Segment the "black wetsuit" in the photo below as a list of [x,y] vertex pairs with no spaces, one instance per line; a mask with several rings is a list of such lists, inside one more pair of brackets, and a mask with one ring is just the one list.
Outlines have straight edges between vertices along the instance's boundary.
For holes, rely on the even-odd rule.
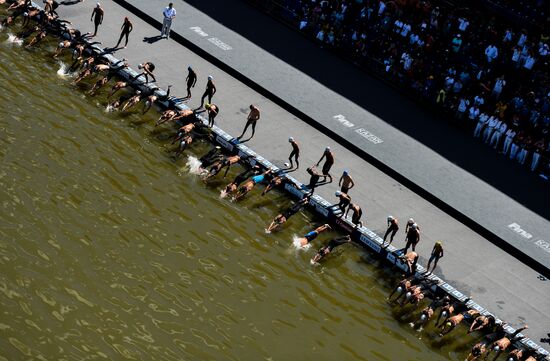
[[329,242],[324,248],[328,250],[328,252],[330,252],[335,248],[338,246],[348,243],[349,243],[348,235],[344,237],[342,237],[330,240]]
[[299,212],[301,209],[308,202],[303,202],[302,201],[295,203],[295,204],[283,212],[282,214],[287,220],[292,216]]
[[236,185],[237,187],[243,182],[249,178],[251,174],[257,174],[256,170],[254,169],[248,169],[243,172],[237,175],[233,181],[232,183]]
[[201,164],[202,167],[205,168],[211,165],[215,162],[219,160],[222,156],[219,149],[214,148],[205,155],[200,158]]

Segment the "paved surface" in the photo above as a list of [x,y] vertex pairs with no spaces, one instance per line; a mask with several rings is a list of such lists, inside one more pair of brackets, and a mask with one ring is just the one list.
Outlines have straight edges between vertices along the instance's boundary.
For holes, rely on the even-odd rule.
[[[484,145],[476,143],[470,136],[435,118],[412,102],[344,61],[334,56],[239,0],[214,0],[206,2],[189,0],[178,4],[179,16],[171,28],[197,46],[218,58],[294,107],[304,112],[322,127],[327,128],[398,173],[435,197],[488,230],[484,235],[503,248],[509,244],[540,264],[539,271],[547,273],[550,262],[550,221],[550,209],[543,195],[548,193],[548,183],[494,153]],[[162,1],[126,0],[131,4],[156,18],[164,4]],[[369,140],[370,133],[382,140],[378,145]],[[521,235],[521,229],[529,234],[530,239]],[[345,123],[342,118],[333,117],[342,114],[349,123]],[[201,8],[204,13],[189,5],[189,3]],[[515,231],[508,227],[517,224]]]
[[[527,334],[535,340],[545,336],[550,319],[546,311],[550,309],[549,291],[550,281],[540,280],[536,272],[492,244],[464,225],[440,210],[404,186],[343,147],[311,126],[301,121],[283,109],[172,40],[162,40],[150,43],[151,38],[160,32],[111,1],[103,4],[106,13],[104,23],[100,29],[97,39],[107,46],[113,46],[116,42],[123,17],[129,15],[135,25],[128,48],[118,51],[115,56],[128,58],[132,67],[144,61],[152,61],[156,66],[155,74],[161,87],[174,83],[173,94],[185,95],[184,82],[187,65],[192,64],[198,72],[199,80],[188,106],[197,107],[208,74],[213,74],[218,90],[213,102],[220,106],[221,110],[216,123],[233,135],[239,135],[243,127],[250,103],[258,104],[262,112],[256,135],[247,145],[267,158],[279,164],[286,159],[290,150],[287,140],[288,136],[294,136],[302,145],[301,168],[292,175],[306,182],[305,168],[318,160],[325,145],[331,145],[336,155],[337,161],[332,173],[339,176],[344,168],[350,169],[358,185],[350,193],[354,201],[363,207],[368,227],[381,234],[385,229],[385,220],[388,213],[398,216],[402,224],[412,215],[422,227],[422,238],[418,248],[423,265],[435,240],[444,238],[445,256],[441,261],[436,273],[515,326],[526,322],[532,327]],[[94,2],[85,2],[77,5],[61,7],[58,11],[61,16],[71,21],[75,27],[85,31],[93,29],[89,18]],[[335,200],[333,193],[337,188],[336,183],[319,188],[319,193],[328,200]],[[194,17],[194,24],[208,18],[196,11]],[[395,246],[403,246],[403,232],[394,241]],[[180,16],[174,25],[185,23],[184,12],[180,11]],[[160,1],[151,1],[156,7],[154,14],[159,13],[158,7],[164,6]],[[308,107],[313,109],[325,98],[320,97]],[[447,178],[441,178],[442,186],[447,182]],[[217,36],[222,39],[223,32],[219,32]],[[183,33],[189,27],[183,26]],[[240,44],[232,43],[235,48]],[[281,80],[273,78],[273,82]]]

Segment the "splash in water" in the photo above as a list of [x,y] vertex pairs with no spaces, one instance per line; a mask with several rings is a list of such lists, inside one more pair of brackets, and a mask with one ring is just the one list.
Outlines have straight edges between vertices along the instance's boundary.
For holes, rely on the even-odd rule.
[[298,250],[308,250],[311,246],[310,242],[303,246],[301,244],[301,239],[304,237],[299,237],[295,235],[293,235],[292,242],[293,246]]
[[16,45],[21,46],[23,42],[23,40],[14,35],[10,33],[8,34],[8,38],[6,42],[12,44]]
[[110,113],[114,111],[116,109],[113,106],[109,105],[107,105],[104,111],[107,113]]
[[222,199],[226,197],[227,197],[228,194],[225,190],[224,188],[220,193],[220,198]]
[[203,171],[201,167],[202,162],[197,158],[193,156],[188,156],[188,159],[186,165],[189,169],[190,173],[199,175],[203,173]]
[[67,65],[65,63],[61,62],[59,62],[59,66],[60,66],[58,70],[57,71],[57,75],[63,77],[65,77],[71,74],[67,73]]

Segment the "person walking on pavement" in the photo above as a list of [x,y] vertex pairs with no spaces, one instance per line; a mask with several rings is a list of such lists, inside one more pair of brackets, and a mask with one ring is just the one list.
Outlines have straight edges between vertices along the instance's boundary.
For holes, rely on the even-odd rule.
[[211,103],[212,98],[215,93],[216,93],[216,89],[215,85],[213,81],[213,77],[209,74],[208,78],[205,91],[201,98],[201,103],[199,107],[198,106],[199,109],[203,107],[204,101],[207,96],[208,98],[208,103]]
[[332,177],[329,172],[331,168],[334,163],[334,156],[332,152],[331,151],[330,147],[327,146],[322,156],[318,162],[317,162],[316,166],[320,166],[319,165],[324,158],[326,158],[325,162],[322,168],[322,173],[324,177],[324,181],[328,176],[331,183],[332,181]]
[[390,246],[393,241],[395,235],[399,229],[399,227],[398,220],[394,217],[390,215],[387,218],[388,227],[383,239],[382,247],[383,245],[383,248],[386,241],[387,236],[391,233],[390,240],[387,246],[384,247]]
[[92,37],[96,36],[98,29],[99,25],[102,24],[103,19],[104,15],[104,11],[101,6],[98,2],[91,15],[91,21],[93,21],[95,26],[94,31]]
[[344,170],[342,175],[339,181],[339,186],[341,186],[341,192],[346,193],[352,188],[353,188],[355,184],[352,178],[347,170]]
[[170,30],[172,22],[172,21],[176,16],[176,11],[174,7],[173,9],[173,3],[169,3],[168,7],[164,8],[163,14],[164,18],[161,33],[161,37],[165,37],[168,38],[170,37]]
[[[431,273],[435,270],[436,266],[437,266],[438,260],[444,256],[444,253],[441,241],[436,241],[436,242],[432,250],[431,255],[428,262],[427,267],[426,273]],[[434,265],[432,271],[430,272],[430,268],[432,261],[434,261]]]
[[293,168],[293,156],[296,163],[296,169],[300,168],[299,167],[299,160],[298,162],[300,150],[298,144],[293,137],[289,137],[289,140],[288,140],[292,147],[292,150],[288,158],[290,162],[290,167]]
[[246,140],[251,140],[255,133],[255,129],[257,121],[260,119],[260,112],[259,108],[254,105],[250,105],[250,110],[249,114],[247,118],[247,122],[244,129],[242,133],[238,138],[237,136],[237,140],[240,140],[244,135],[249,126],[252,126],[252,135]]
[[208,115],[208,121],[209,119],[208,127],[211,128],[213,127],[215,118],[219,113],[219,107],[216,105],[207,103],[205,106],[206,111],[207,109]]
[[190,65],[189,67],[188,65],[188,74],[186,78],[187,86],[187,99],[191,99],[191,88],[194,87],[197,81],[197,75]]
[[129,34],[133,31],[133,26],[131,22],[128,18],[129,17],[125,17],[123,23],[121,27],[121,33],[118,41],[116,45],[115,44],[115,48],[118,48],[123,38],[124,36],[125,38],[125,44],[124,48],[126,48],[128,41]]

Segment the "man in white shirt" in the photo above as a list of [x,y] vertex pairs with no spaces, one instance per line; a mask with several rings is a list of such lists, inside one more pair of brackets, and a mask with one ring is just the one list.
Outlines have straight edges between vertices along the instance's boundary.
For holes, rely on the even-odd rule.
[[498,99],[503,89],[506,84],[506,82],[503,76],[502,76],[496,79],[493,89],[492,94],[495,99]]
[[466,31],[466,30],[469,25],[469,21],[466,19],[461,17],[461,18],[458,19],[458,26],[459,30],[463,32]]
[[497,149],[497,147],[500,141],[501,136],[506,132],[507,128],[507,124],[503,121],[499,120],[500,124],[499,125],[495,127],[495,130],[492,137],[491,136],[490,146],[493,146],[494,149]]
[[469,100],[462,98],[459,100],[459,104],[457,108],[457,112],[456,112],[455,116],[458,120],[462,120],[466,111],[468,110],[468,107],[470,103]]
[[513,140],[516,134],[516,132],[513,128],[509,128],[506,132],[506,136],[501,154],[507,155],[505,154],[507,154],[509,150]]
[[487,62],[490,63],[495,60],[498,56],[498,51],[497,47],[491,44],[486,48],[485,53],[485,54],[487,58]]
[[498,119],[493,116],[492,115],[489,119],[486,129],[485,128],[483,139],[484,143],[488,143],[494,130],[495,126],[496,126],[498,121],[496,120]]
[[475,104],[471,107],[470,107],[468,116],[470,120],[475,121],[477,118],[480,112],[478,107]]
[[168,7],[165,8],[163,12],[164,20],[163,19],[163,24],[161,32],[161,37],[164,37],[169,38],[172,21],[176,16],[176,11],[173,7],[173,3],[169,3]]
[[487,124],[489,119],[489,117],[487,114],[483,113],[479,115],[479,119],[475,129],[474,132],[474,136],[475,138],[479,138],[483,129]]

